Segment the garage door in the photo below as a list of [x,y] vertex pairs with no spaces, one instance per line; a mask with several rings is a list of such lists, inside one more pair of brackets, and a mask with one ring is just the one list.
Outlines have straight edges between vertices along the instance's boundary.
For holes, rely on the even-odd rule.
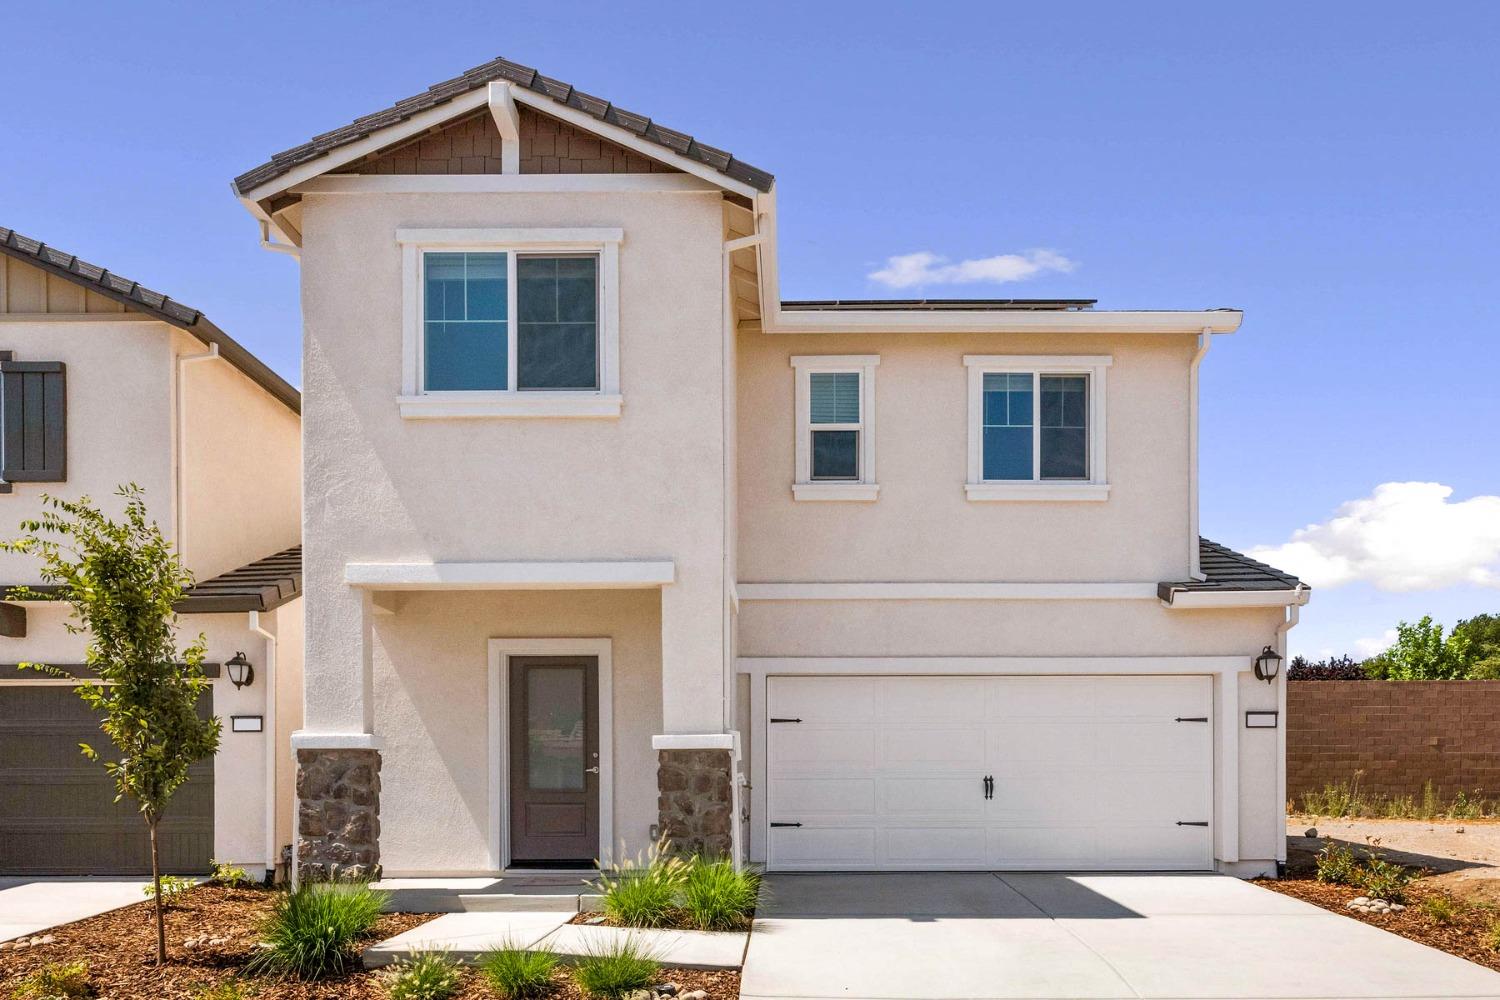
[[[99,764],[85,759],[77,748],[81,741],[97,747],[105,740],[94,715],[67,686],[0,686],[0,874],[43,872],[70,874],[138,874],[150,872],[149,840],[144,822],[130,801],[114,804],[114,783]],[[164,872],[199,873],[208,871],[213,839],[213,770],[211,758],[193,767],[190,779],[177,790],[159,830],[160,856]],[[199,712],[209,715],[210,703],[206,695]]]
[[1149,870],[1212,867],[1212,685],[1209,677],[1185,676],[1000,677],[769,677],[767,753],[768,865],[775,870],[1048,869]]

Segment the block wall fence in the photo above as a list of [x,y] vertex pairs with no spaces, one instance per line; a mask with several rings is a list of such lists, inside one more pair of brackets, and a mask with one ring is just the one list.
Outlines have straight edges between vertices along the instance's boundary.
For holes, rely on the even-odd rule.
[[1500,681],[1292,681],[1288,683],[1287,756],[1287,794],[1297,801],[1305,793],[1352,780],[1360,772],[1360,788],[1369,792],[1420,797],[1429,780],[1446,799],[1460,791],[1500,799]]

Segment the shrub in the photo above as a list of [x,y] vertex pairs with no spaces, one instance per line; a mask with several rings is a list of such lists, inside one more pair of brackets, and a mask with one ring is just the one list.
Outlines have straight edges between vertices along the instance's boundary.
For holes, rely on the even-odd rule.
[[1329,839],[1315,857],[1316,873],[1316,880],[1325,884],[1346,885],[1355,883],[1358,872],[1358,863],[1352,848],[1348,845]]
[[1492,919],[1485,936],[1485,940],[1487,945],[1491,950],[1500,951],[1500,917]]
[[1446,925],[1452,923],[1457,916],[1459,907],[1451,897],[1441,894],[1424,897],[1419,906],[1427,917],[1437,923]]
[[244,868],[221,862],[211,861],[212,870],[211,879],[218,884],[228,887],[235,887],[247,885],[252,881]]
[[86,961],[51,963],[22,978],[11,990],[11,996],[20,1000],[75,1000],[94,996],[94,991],[89,979],[89,970]]
[[645,855],[620,862],[609,874],[603,874],[592,887],[602,895],[604,913],[614,923],[635,927],[658,927],[670,922],[686,877],[686,866],[682,861],[667,854],[667,840],[663,838],[650,848]]
[[598,950],[590,950],[573,968],[573,977],[580,990],[587,996],[608,998],[613,1000],[649,986],[654,980],[660,968],[658,959],[632,937]]
[[[195,884],[191,878],[169,875],[160,877],[161,896],[164,903],[190,890]],[[146,897],[152,899],[156,898],[156,888],[154,883],[144,886],[143,893]]]
[[1405,900],[1405,887],[1414,877],[1413,873],[1401,865],[1386,860],[1378,849],[1381,843],[1379,839],[1368,839],[1368,856],[1362,868],[1355,872],[1355,881],[1373,897],[1399,903]]
[[683,906],[694,926],[704,930],[731,930],[744,926],[754,912],[761,882],[759,873],[748,869],[738,869],[728,860],[708,861],[695,857],[688,867],[682,893]]
[[229,980],[199,988],[193,995],[194,1000],[244,1000],[248,995],[243,986],[237,980]]
[[507,1000],[529,1000],[543,995],[550,990],[553,973],[558,964],[558,956],[550,951],[528,951],[508,944],[484,954],[477,963],[494,991]]
[[446,1000],[458,992],[462,985],[462,976],[454,960],[446,952],[416,952],[409,959],[395,962],[383,976],[386,991],[391,1000]]
[[352,947],[356,939],[374,928],[388,895],[361,884],[303,883],[297,889],[281,892],[262,930],[263,948],[248,963],[247,970],[282,978],[293,977],[312,979],[343,972],[356,962]]

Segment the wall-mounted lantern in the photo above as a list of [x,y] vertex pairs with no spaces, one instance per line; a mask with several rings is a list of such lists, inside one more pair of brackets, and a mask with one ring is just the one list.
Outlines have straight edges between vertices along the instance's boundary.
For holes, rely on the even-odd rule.
[[1257,678],[1272,683],[1278,675],[1282,658],[1271,646],[1266,645],[1254,661],[1254,673]]
[[252,685],[254,678],[254,669],[243,652],[237,652],[225,664],[229,678],[237,689]]

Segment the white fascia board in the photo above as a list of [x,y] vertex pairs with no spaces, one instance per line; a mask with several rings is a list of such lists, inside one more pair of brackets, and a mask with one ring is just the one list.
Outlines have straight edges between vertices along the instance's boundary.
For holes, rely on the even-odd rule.
[[1228,591],[1224,592],[1184,591],[1173,592],[1171,600],[1162,602],[1165,607],[1176,609],[1211,609],[1303,606],[1308,603],[1310,593],[1306,588],[1295,590],[1263,591]]
[[345,564],[345,582],[353,588],[379,590],[490,590],[605,589],[654,588],[672,584],[675,580],[675,563],[671,560],[642,560],[637,561],[360,563]]
[[355,194],[548,193],[582,194],[593,193],[640,193],[722,195],[721,189],[688,174],[569,174],[369,175],[332,173],[310,179],[290,189],[293,194]]
[[242,201],[258,202],[282,193],[307,181],[409,138],[414,137],[459,115],[487,106],[488,93],[486,88],[477,88],[347,145],[336,148],[303,164],[247,192],[239,192]]
[[727,176],[707,165],[678,154],[667,148],[644,139],[624,128],[600,121],[592,116],[521,87],[512,87],[512,97],[516,102],[528,105],[540,113],[566,122],[582,130],[604,138],[650,159],[665,163],[706,180],[720,188],[752,199],[761,193],[758,189]]
[[1206,328],[1214,333],[1231,333],[1238,329],[1244,314],[1235,310],[1177,311],[1124,310],[990,311],[830,311],[784,312],[777,306],[773,312],[763,315],[762,331],[772,334],[849,333],[1061,333],[1138,334],[1182,333],[1201,334]]
[[1157,599],[1156,583],[1143,582],[1061,583],[1008,582],[853,582],[831,583],[769,582],[757,583],[739,582],[736,586],[741,601],[842,601],[865,600],[1128,600]]

